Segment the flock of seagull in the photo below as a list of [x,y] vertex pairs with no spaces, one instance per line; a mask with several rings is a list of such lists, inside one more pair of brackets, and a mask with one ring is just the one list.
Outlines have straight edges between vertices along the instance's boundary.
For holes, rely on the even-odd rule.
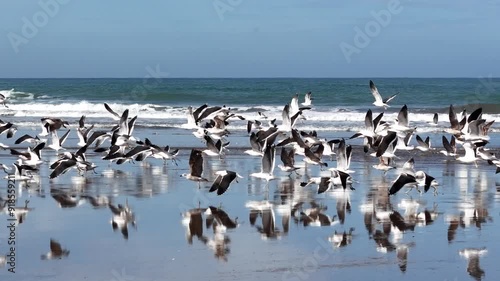
[[[352,139],[362,138],[364,153],[378,159],[372,167],[385,173],[391,170],[398,170],[398,175],[387,191],[388,195],[393,195],[408,186],[407,193],[414,187],[421,193],[433,188],[435,196],[439,184],[434,177],[421,170],[415,169],[415,162],[412,157],[399,167],[395,162],[397,151],[417,150],[424,153],[436,150],[431,143],[429,137],[423,138],[416,134],[417,128],[410,124],[408,106],[404,105],[400,110],[395,121],[383,121],[384,111],[375,117],[371,108],[366,112],[364,128],[348,139],[335,139],[329,140],[319,137],[316,131],[307,132],[297,129],[300,120],[307,121],[307,112],[313,110],[313,99],[310,91],[299,105],[299,95],[293,96],[290,102],[284,105],[281,120],[272,119],[259,111],[257,118],[252,119],[233,113],[229,107],[203,105],[197,108],[188,107],[187,122],[182,128],[193,129],[193,135],[205,143],[205,148],[192,148],[189,158],[189,172],[180,176],[197,183],[199,188],[203,182],[211,182],[208,191],[223,195],[234,181],[243,178],[236,170],[217,170],[212,177],[203,175],[205,157],[223,159],[228,152],[229,134],[227,127],[233,120],[246,121],[249,140],[249,149],[244,151],[248,156],[261,158],[261,168],[248,176],[269,182],[276,179],[275,166],[290,177],[308,165],[319,166],[322,174],[308,179],[300,184],[302,188],[315,185],[318,195],[337,188],[346,192],[355,191],[354,171],[350,169],[352,146],[347,143]],[[23,135],[15,141],[16,145],[26,143],[31,145],[22,151],[0,143],[1,148],[10,149],[11,154],[18,157],[12,168],[2,163],[7,179],[29,183],[39,181],[35,175],[44,161],[41,153],[43,149],[64,150],[57,160],[49,165],[51,172],[48,178],[53,179],[75,168],[82,177],[88,172],[95,172],[97,165],[85,156],[88,149],[102,155],[101,159],[120,164],[143,161],[150,157],[177,164],[178,149],[154,144],[147,138],[143,140],[133,135],[134,129],[138,116],[130,117],[128,108],[121,113],[115,112],[108,104],[104,103],[105,108],[118,123],[109,130],[96,130],[93,125],[87,124],[85,116],[80,117],[77,129],[79,150],[72,152],[66,151],[64,144],[70,133],[69,123],[59,118],[41,118],[42,131],[38,136]],[[481,107],[469,113],[464,110],[460,115],[456,113],[454,107],[449,105],[449,127],[443,131],[451,136],[442,136],[443,149],[438,151],[449,159],[454,159],[459,162],[478,165],[478,161],[484,161],[496,168],[496,173],[500,173],[500,160],[485,147],[489,142],[488,132],[495,120],[484,120]],[[224,229],[236,227],[237,223],[228,216],[222,209],[211,206],[207,208],[195,208],[183,214],[183,223],[187,226],[189,242],[196,236],[215,251],[217,256],[224,257],[229,249],[224,245],[230,242],[223,235]],[[135,225],[135,217],[128,204],[115,206],[106,200],[95,204],[109,207],[113,215],[112,224],[114,229],[120,229],[124,237],[128,237],[127,224]],[[269,207],[254,202],[247,205],[252,210],[250,220],[253,226],[258,216],[262,219],[262,226],[257,226],[258,230],[267,237],[278,235],[274,226],[274,216]],[[312,210],[300,212],[300,221],[305,224],[334,225],[334,219],[322,214],[320,206],[313,206]],[[389,103],[397,94],[383,99],[374,83],[370,81],[370,89],[375,100],[373,106],[385,109],[390,107]],[[51,240],[50,245],[51,251],[41,259],[61,258],[70,252],[61,248],[57,241]],[[6,134],[7,138],[13,138],[17,130],[13,123],[0,121],[0,134]],[[207,225],[214,225],[216,238],[210,239],[202,234],[202,214],[207,216]],[[351,231],[333,235],[330,241],[343,245],[348,244],[351,238]],[[74,199],[54,193],[53,197],[62,205],[78,204]],[[438,126],[437,112],[428,125]],[[296,165],[295,156],[302,156],[304,165]],[[279,150],[280,163],[276,165],[276,150]],[[334,167],[329,166],[328,160],[337,160]],[[464,153],[460,154],[457,144],[462,146]],[[414,135],[417,145],[410,144]],[[326,170],[330,173],[326,177],[322,172]],[[64,129],[61,138],[57,133]]]

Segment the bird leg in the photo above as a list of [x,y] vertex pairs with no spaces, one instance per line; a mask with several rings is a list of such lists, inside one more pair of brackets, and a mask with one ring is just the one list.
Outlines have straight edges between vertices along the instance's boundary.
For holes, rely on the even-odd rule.
[[416,186],[416,190],[418,191],[420,195],[422,195],[422,191],[420,190],[418,186]]

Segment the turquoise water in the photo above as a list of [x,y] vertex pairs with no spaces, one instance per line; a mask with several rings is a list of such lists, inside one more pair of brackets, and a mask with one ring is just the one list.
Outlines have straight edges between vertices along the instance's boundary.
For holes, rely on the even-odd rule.
[[[11,103],[23,103],[27,102],[48,103],[86,100],[90,102],[111,101],[115,100],[125,103],[151,103],[161,105],[183,105],[195,103],[219,103],[235,105],[282,105],[284,97],[289,97],[296,93],[303,94],[310,90],[320,106],[369,107],[373,101],[369,86],[369,78],[343,79],[303,79],[299,78],[269,79],[183,79],[165,78],[161,79],[149,78],[147,79],[0,79],[0,90],[9,90],[13,88],[18,92],[32,94],[33,100],[26,99],[26,95],[13,95]],[[398,78],[387,78],[373,79],[383,97],[398,93],[398,97],[392,101],[393,106],[407,104],[417,109],[447,107],[451,103],[458,105],[479,104],[489,105],[489,109],[496,113],[500,113],[500,78],[484,78],[426,79]]]

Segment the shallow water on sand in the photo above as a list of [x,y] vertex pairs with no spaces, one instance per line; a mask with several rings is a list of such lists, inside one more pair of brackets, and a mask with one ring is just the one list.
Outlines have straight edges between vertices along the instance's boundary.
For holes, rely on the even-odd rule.
[[[21,207],[27,199],[31,209],[21,224],[16,225],[16,274],[8,273],[8,263],[0,271],[0,280],[145,280],[347,280],[420,280],[425,277],[434,280],[492,280],[499,275],[500,244],[497,239],[500,228],[498,222],[500,215],[500,175],[495,175],[493,167],[481,162],[478,166],[455,163],[436,153],[400,152],[400,164],[414,155],[416,168],[434,176],[440,185],[435,196],[430,191],[421,195],[414,189],[406,195],[403,190],[389,198],[386,191],[398,174],[393,170],[385,175],[371,167],[378,162],[375,158],[362,155],[361,147],[355,147],[351,167],[354,171],[353,191],[334,190],[317,196],[315,186],[300,187],[300,182],[327,172],[312,166],[299,170],[300,176],[289,176],[276,169],[277,179],[267,184],[248,176],[260,169],[260,158],[244,155],[241,149],[233,148],[223,160],[206,157],[204,175],[212,180],[214,171],[222,169],[234,170],[244,177],[221,196],[208,192],[209,183],[198,185],[181,177],[188,169],[189,149],[181,149],[178,164],[149,160],[145,163],[108,164],[92,153],[87,156],[98,164],[97,174],[88,173],[84,178],[71,171],[53,180],[48,180],[48,163],[43,164],[40,171],[40,185],[16,183],[17,206]],[[228,228],[223,235],[215,235],[212,227],[206,227],[206,215],[202,215],[204,233],[189,239],[182,214],[194,208],[221,207],[232,220],[237,218],[238,228]],[[112,214],[107,205],[93,207],[85,196],[108,196],[113,204],[128,204],[135,214],[136,226],[128,224],[128,235],[112,228]],[[188,147],[202,145],[187,132],[164,130],[158,132],[138,130],[137,135],[148,135],[160,140],[168,134],[170,142]],[[335,218],[332,226],[305,226],[300,213],[315,205],[323,207],[323,213]],[[275,229],[269,229],[270,222],[262,215],[253,221],[249,204],[254,201],[271,203],[275,219]],[[51,237],[71,252],[69,256],[59,260],[41,260],[40,256],[48,252]],[[8,252],[7,216],[3,213],[0,217],[0,256]],[[479,263],[470,262],[458,253],[461,249],[486,247],[487,253],[479,257]],[[61,208],[55,197],[61,194],[69,194],[82,201],[79,206]],[[404,218],[406,230],[401,231],[392,225],[388,215],[395,210]],[[328,241],[332,234],[345,232],[343,243]],[[246,138],[231,138],[233,147],[244,147]],[[54,151],[43,151],[50,164],[57,157]],[[2,154],[1,163],[13,163],[15,158]],[[0,196],[6,197],[7,180],[3,180]],[[493,142],[488,146],[498,148],[498,142]],[[293,215],[289,209],[299,205]],[[431,220],[424,221],[426,213]],[[270,208],[263,211],[270,215]],[[218,247],[210,246],[217,241]],[[336,163],[329,161],[329,167]]]

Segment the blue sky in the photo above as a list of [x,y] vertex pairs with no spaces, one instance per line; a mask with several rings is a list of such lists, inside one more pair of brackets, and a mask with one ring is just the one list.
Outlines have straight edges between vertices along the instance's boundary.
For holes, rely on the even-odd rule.
[[[188,1],[156,0],[143,1],[93,0],[43,0],[39,1],[2,1],[0,7],[3,12],[0,18],[0,77],[143,77],[147,74],[146,67],[159,65],[162,72],[168,72],[171,77],[459,77],[500,76],[500,37],[497,30],[500,25],[500,0],[492,1],[392,0],[388,1],[370,0],[363,1],[339,0],[192,0]],[[377,24],[380,29],[372,31],[367,44],[355,44],[356,30],[364,31],[368,27],[376,28]],[[40,3],[57,3],[58,10],[49,16]],[[387,23],[375,20],[374,13],[389,13],[392,17]],[[342,44],[355,51],[346,56],[341,48]],[[37,32],[30,32],[26,26],[32,24]],[[399,13],[389,8],[397,4]]]

